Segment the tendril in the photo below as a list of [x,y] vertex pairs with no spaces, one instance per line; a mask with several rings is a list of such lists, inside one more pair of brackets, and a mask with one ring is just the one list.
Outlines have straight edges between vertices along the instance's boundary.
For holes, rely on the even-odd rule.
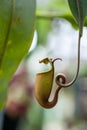
[[78,49],[77,62],[77,70],[75,75],[72,81],[68,83],[66,83],[67,80],[65,75],[61,73],[58,74],[55,79],[56,84],[61,87],[68,87],[74,84],[77,78],[79,73],[80,63],[80,47],[81,37],[81,33],[79,29],[78,43]]
[[62,60],[61,58],[56,58],[54,59],[50,59],[52,62],[52,64],[57,60],[63,61]]

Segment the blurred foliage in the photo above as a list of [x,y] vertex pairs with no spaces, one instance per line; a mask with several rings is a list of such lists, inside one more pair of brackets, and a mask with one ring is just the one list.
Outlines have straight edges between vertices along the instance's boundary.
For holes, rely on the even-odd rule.
[[[67,0],[50,0],[52,1],[48,0],[45,2],[46,1],[42,2],[43,1],[39,0],[37,6],[37,12],[38,10],[41,11],[45,11],[43,12],[50,11],[57,11],[57,13],[61,14],[65,12],[66,13],[70,13],[70,11],[68,5]],[[41,5],[41,3],[42,3],[42,4]]]
[[31,106],[27,112],[25,116],[25,118],[24,116],[19,125],[19,128],[17,129],[22,130],[41,130],[43,125],[44,117],[44,109],[43,109],[39,106],[36,104],[37,103],[33,101]]
[[[38,43],[42,44],[41,43],[44,45],[46,40],[46,37],[49,32],[51,28],[52,21],[55,19],[64,19],[68,21],[70,24],[71,22],[71,24],[74,29],[78,29],[78,24],[79,26],[78,21],[80,21],[76,19],[79,19],[76,15],[77,10],[73,3],[73,1],[70,1],[71,5],[70,3],[70,7],[69,9],[69,5],[67,0],[50,0],[52,1],[48,0],[43,2],[41,0],[38,0],[37,4],[36,17],[37,17],[36,22],[36,28],[38,32]],[[86,5],[87,5],[85,0],[83,2],[82,0],[83,12],[84,18],[81,19],[84,20],[84,26],[87,26],[87,17],[85,17],[86,15],[86,11],[83,10],[86,10]],[[70,11],[73,10],[75,9],[74,14],[73,11],[72,12]],[[42,2],[42,4],[40,3]],[[71,7],[71,10],[70,9]]]
[[46,41],[48,34],[51,30],[51,21],[50,20],[46,21],[45,21],[42,19],[37,19],[36,22],[36,27],[38,35],[38,42],[37,40],[38,46],[40,44],[45,45],[46,43]]
[[43,2],[40,0],[38,1],[37,2],[36,17],[37,18],[36,21],[36,27],[38,34],[38,44],[40,44],[45,45],[46,43],[47,34],[49,33],[52,28],[52,21],[56,18],[63,18],[67,20],[72,23],[73,27],[77,29],[78,28],[76,23],[72,15],[67,2],[66,0],[50,0],[52,1],[48,0]]

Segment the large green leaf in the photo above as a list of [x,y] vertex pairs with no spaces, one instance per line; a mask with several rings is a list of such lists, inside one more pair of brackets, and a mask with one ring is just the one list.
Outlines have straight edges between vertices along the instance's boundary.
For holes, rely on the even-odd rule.
[[74,15],[75,18],[81,31],[82,31],[82,30],[84,23],[85,18],[87,14],[87,0],[68,0],[69,5],[73,15]]
[[0,107],[1,109],[3,105],[6,98],[6,92],[8,87],[9,81],[16,70],[19,64],[23,58],[27,53],[30,47],[32,41],[34,29],[35,13],[35,0],[0,0]]

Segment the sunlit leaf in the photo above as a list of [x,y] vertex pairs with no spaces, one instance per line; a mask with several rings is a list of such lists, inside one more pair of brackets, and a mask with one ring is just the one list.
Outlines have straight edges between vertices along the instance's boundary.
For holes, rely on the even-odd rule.
[[27,53],[30,47],[32,41],[34,29],[35,11],[35,0],[0,0],[0,107],[1,109],[2,107],[1,103],[2,104],[3,104],[6,98],[6,92],[8,85],[9,81],[16,70],[19,64],[23,58]]

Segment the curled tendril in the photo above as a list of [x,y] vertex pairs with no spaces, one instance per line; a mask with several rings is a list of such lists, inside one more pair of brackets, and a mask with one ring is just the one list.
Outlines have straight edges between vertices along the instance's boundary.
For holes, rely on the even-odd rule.
[[56,77],[55,81],[58,86],[63,87],[68,87],[72,85],[73,85],[76,80],[78,76],[80,65],[80,48],[81,36],[81,32],[79,30],[78,43],[78,49],[77,62],[77,70],[75,75],[72,81],[68,83],[66,83],[67,80],[65,75],[61,73],[59,73]]

